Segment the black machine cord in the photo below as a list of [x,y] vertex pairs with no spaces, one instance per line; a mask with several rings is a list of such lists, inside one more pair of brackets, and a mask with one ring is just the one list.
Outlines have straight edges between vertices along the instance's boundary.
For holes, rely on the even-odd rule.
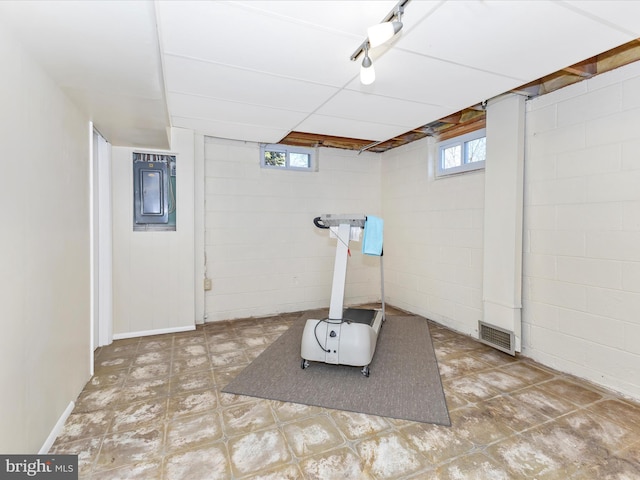
[[317,342],[319,346],[325,353],[329,353],[331,349],[326,349],[322,344],[319,338],[318,337],[317,330],[320,323],[325,322],[329,324],[333,324],[338,325],[342,323],[343,322],[342,320],[338,321],[332,321],[327,318],[323,319],[322,319],[317,322],[314,328],[314,335]]
[[350,323],[356,320],[346,319],[336,320],[332,320],[328,318],[320,319],[316,324],[314,328],[314,335],[317,342],[320,348],[326,353],[330,353],[330,349],[326,349],[322,344],[318,336],[317,331],[318,327],[322,322],[326,323],[330,325],[340,325],[344,323]]
[[318,228],[323,229],[329,229],[330,227],[324,224],[320,216],[316,217],[315,217],[313,221],[315,226]]

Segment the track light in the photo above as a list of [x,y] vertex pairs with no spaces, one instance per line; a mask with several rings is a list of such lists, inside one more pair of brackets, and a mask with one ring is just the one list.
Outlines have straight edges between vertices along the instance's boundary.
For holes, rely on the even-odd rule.
[[401,16],[403,12],[403,7],[398,7],[398,10],[395,16],[396,21],[386,21],[370,27],[367,30],[368,37],[370,48],[374,48],[388,41],[402,29],[403,25],[401,21]]
[[364,52],[364,57],[360,71],[360,80],[363,85],[371,85],[375,80],[375,73],[371,58],[369,57],[368,50],[383,44],[392,38],[402,29],[403,25],[401,19],[404,12],[404,7],[411,0],[399,0],[393,10],[386,15],[380,23],[371,27],[367,31],[368,36],[364,41],[351,56],[350,60],[355,61]]
[[364,49],[365,55],[363,60],[360,71],[360,80],[363,85],[368,85],[372,84],[375,80],[375,72],[372,61],[368,54],[368,44],[365,44]]

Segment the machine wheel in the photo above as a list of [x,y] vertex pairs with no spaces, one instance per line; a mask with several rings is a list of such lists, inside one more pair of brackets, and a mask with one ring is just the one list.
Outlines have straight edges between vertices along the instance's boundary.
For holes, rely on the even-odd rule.
[[368,366],[364,366],[361,371],[361,372],[365,377],[369,377],[370,373],[369,367]]
[[306,359],[302,358],[301,363],[301,367],[302,369],[306,369],[309,365],[309,363]]

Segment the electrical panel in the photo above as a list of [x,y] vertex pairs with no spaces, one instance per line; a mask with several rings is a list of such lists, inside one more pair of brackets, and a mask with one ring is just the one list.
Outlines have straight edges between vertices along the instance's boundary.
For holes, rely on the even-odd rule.
[[133,210],[134,230],[138,231],[145,230],[175,230],[176,220],[175,182],[176,172],[176,156],[134,153],[133,170],[133,190],[134,195]]

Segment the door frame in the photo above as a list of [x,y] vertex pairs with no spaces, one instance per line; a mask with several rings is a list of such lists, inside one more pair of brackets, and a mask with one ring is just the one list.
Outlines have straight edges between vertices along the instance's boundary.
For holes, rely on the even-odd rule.
[[112,243],[111,160],[111,146],[91,122],[90,143],[91,158],[90,175],[91,253],[91,370],[93,375],[93,355],[96,348],[110,344],[113,339],[113,325]]

